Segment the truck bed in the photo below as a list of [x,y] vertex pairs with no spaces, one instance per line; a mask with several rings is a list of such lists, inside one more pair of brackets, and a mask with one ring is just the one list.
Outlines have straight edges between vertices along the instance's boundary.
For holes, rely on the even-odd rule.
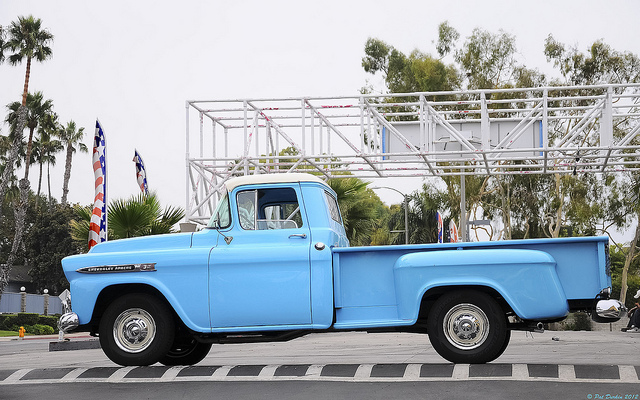
[[[412,293],[404,287],[398,291],[399,280],[398,265],[407,255],[419,253],[432,253],[426,256],[441,257],[444,264],[450,259],[458,259],[460,254],[450,258],[445,252],[473,250],[476,266],[486,272],[490,269],[506,280],[511,273],[518,276],[523,292],[528,290],[531,296],[540,296],[532,301],[542,307],[554,290],[563,292],[568,302],[567,309],[578,308],[584,304],[590,304],[598,293],[608,285],[608,237],[579,237],[575,238],[515,240],[505,241],[362,247],[333,248],[334,282],[334,299],[336,310],[336,328],[356,328],[360,325],[372,325],[372,321],[379,321],[378,326],[410,325],[415,323],[417,316],[414,310],[403,310],[403,297],[412,296],[417,298],[405,299],[419,305],[421,293]],[[550,262],[532,259],[532,269],[522,266],[527,260],[520,260],[517,266],[501,265],[498,272],[494,262],[490,263],[482,258],[486,251],[494,257],[498,254],[508,257],[508,250],[523,251],[520,255],[530,255],[537,259],[540,252],[548,254]],[[534,276],[546,274],[544,267],[538,264],[550,264],[550,277],[526,288],[527,282],[537,282]],[[425,275],[443,273],[444,266],[437,269],[432,268],[422,272],[420,278],[427,281],[438,277]],[[562,310],[550,310],[546,313],[563,314]],[[596,263],[607,266],[603,268],[594,267]],[[464,270],[457,269],[455,273],[464,274]],[[454,273],[454,267],[450,267],[449,274]],[[534,274],[527,278],[525,274]],[[553,288],[559,284],[562,288]]]

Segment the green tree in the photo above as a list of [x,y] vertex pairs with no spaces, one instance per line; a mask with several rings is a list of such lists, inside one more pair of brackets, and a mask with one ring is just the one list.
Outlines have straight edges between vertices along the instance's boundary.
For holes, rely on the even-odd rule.
[[582,53],[575,46],[569,47],[559,42],[550,34],[545,41],[544,53],[548,61],[553,63],[568,84],[575,85],[591,85],[609,83],[621,83],[638,82],[640,78],[640,60],[637,55],[630,52],[619,52],[601,40],[596,41],[591,45],[587,54]]
[[[22,132],[27,122],[27,96],[32,60],[43,62],[52,56],[52,50],[49,46],[54,37],[49,32],[41,27],[41,20],[28,15],[28,17],[19,17],[17,22],[12,22],[9,31],[9,38],[5,47],[12,52],[9,57],[9,61],[12,65],[16,65],[26,60],[26,66],[25,81],[21,105],[18,118],[14,142],[5,166],[0,182],[0,199],[4,198],[9,182],[9,177],[22,142]],[[16,256],[16,252],[21,243],[24,226],[24,216],[28,199],[29,185],[28,175],[18,183],[21,193],[16,224],[16,234],[14,238],[14,244],[6,264],[0,268],[0,296],[8,283],[8,276]],[[29,161],[27,156],[27,166]]]
[[436,47],[437,52],[441,58],[445,57],[447,55],[452,52],[455,46],[455,42],[459,39],[460,35],[458,31],[454,28],[449,25],[448,21],[444,21],[443,23],[439,24],[438,29],[438,41]]
[[84,137],[84,127],[77,128],[75,122],[72,120],[67,123],[66,127],[58,131],[58,135],[66,148],[65,170],[63,184],[63,193],[61,202],[64,206],[67,203],[68,187],[71,172],[72,156],[78,150],[87,154],[88,148],[82,141]]
[[5,29],[1,24],[0,26],[0,64],[4,62],[5,61],[5,57],[4,53],[6,46],[6,34]]
[[[44,100],[41,92],[37,92],[26,96],[26,125],[29,129],[29,135],[25,157],[24,178],[19,181],[19,186],[20,196],[17,203],[15,215],[15,232],[12,248],[7,259],[6,265],[1,268],[7,271],[6,276],[4,273],[0,274],[0,293],[3,293],[6,283],[2,283],[6,277],[8,283],[8,274],[14,263],[21,245],[24,233],[25,223],[25,219],[28,205],[30,192],[29,175],[29,168],[32,163],[33,134],[38,125],[48,117],[52,111],[53,104],[51,100]],[[10,109],[17,109],[15,117],[10,117],[11,123],[15,122],[15,133],[16,137],[20,136],[21,122],[25,113],[23,105],[18,106],[17,102],[10,105]]]
[[[500,237],[551,237],[592,234],[602,226],[619,226],[619,222],[604,223],[605,180],[591,176],[548,175],[544,176],[527,174],[515,176],[465,177],[468,213],[482,210],[484,216],[502,219],[503,229]],[[436,49],[441,58],[453,53],[460,76],[464,76],[466,89],[485,89],[540,86],[549,84],[546,76],[519,63],[515,37],[502,31],[495,34],[477,27],[458,49],[459,33],[444,21],[439,27]],[[550,35],[545,43],[545,55],[560,71],[566,82],[555,80],[553,84],[579,85],[638,81],[640,60],[633,53],[616,51],[600,40],[590,47],[587,55],[558,42]],[[363,68],[370,73],[383,72],[388,91],[395,92],[417,90],[417,76],[411,73],[409,58],[379,39],[369,39],[365,45],[365,56],[362,61]],[[446,208],[454,216],[459,215],[459,178],[443,178],[446,188]],[[614,137],[621,137],[630,131],[632,120],[615,123]],[[550,137],[560,137],[573,128],[568,124],[551,126]],[[498,95],[492,94],[492,99],[507,99],[517,94],[507,93]],[[596,135],[585,135],[584,146],[597,145],[590,139]],[[512,107],[506,104],[490,104],[491,108]],[[585,104],[563,104],[570,107],[593,105]],[[595,123],[590,129],[598,129]],[[457,100],[466,100],[464,95]],[[580,122],[578,118],[570,124]]]
[[456,52],[455,57],[465,75],[468,79],[468,89],[491,89],[500,87],[513,82],[513,75],[518,63],[515,57],[517,50],[515,37],[501,30],[496,35],[476,27],[461,49]]
[[372,237],[376,223],[384,209],[384,206],[378,197],[372,190],[367,188],[369,183],[355,177],[350,177],[346,178],[335,178],[328,181],[329,186],[336,192],[339,205],[346,233],[349,240],[352,245],[370,245],[372,241]]
[[[56,119],[57,117],[53,111],[53,103],[51,99],[43,100],[43,95],[40,91],[35,93],[27,95],[27,126],[29,129],[29,139],[27,143],[24,159],[30,161],[25,163],[25,176],[29,175],[29,166],[37,161],[40,165],[40,170],[38,190],[37,195],[39,196],[40,192],[42,173],[42,135],[47,139],[47,135],[51,129],[56,129]],[[15,132],[17,128],[18,117],[21,104],[18,102],[13,102],[7,106],[10,112],[7,117],[7,121]],[[36,128],[38,128],[38,132],[41,136],[40,140],[36,144],[35,150],[33,138]]]
[[[29,130],[25,160],[30,161],[25,163],[24,179],[28,179],[29,175],[29,167],[34,161],[31,156],[34,133],[37,127],[46,123],[53,113],[53,101],[50,99],[44,100],[43,93],[38,91],[32,94],[28,94],[27,99],[27,123],[26,125]],[[19,110],[20,104],[16,102],[8,106],[12,110]],[[16,115],[9,118],[11,122],[19,120]]]
[[362,59],[362,65],[365,71],[372,74],[379,72],[383,73],[388,90],[393,93],[401,93],[456,90],[461,84],[456,68],[452,65],[447,65],[428,54],[415,50],[408,56],[393,47],[378,39],[369,38],[365,45],[365,55]]
[[29,274],[33,282],[40,291],[47,289],[53,294],[57,294],[70,287],[60,266],[63,257],[81,252],[81,248],[72,239],[69,227],[69,222],[75,215],[72,207],[52,203],[48,208],[41,208],[37,211],[33,222],[25,236],[25,257],[27,264],[31,266]]
[[[0,220],[0,265],[5,264],[11,252],[14,240],[15,230],[15,202],[20,196],[18,189],[14,186],[7,193],[4,200],[1,204],[4,216]],[[36,212],[35,207],[36,201],[34,192],[30,192],[29,200],[25,220],[25,225],[28,229],[33,223]],[[24,252],[25,248],[24,245],[19,248],[15,258],[17,264],[23,263]]]
[[[28,17],[18,17],[18,21],[11,22],[8,32],[8,39],[2,47],[4,51],[8,50],[12,53],[8,57],[10,64],[15,65],[19,64],[26,60],[26,71],[21,105],[17,111],[16,126],[13,144],[6,160],[3,174],[0,178],[0,198],[3,198],[10,180],[10,174],[14,167],[18,153],[22,145],[22,134],[27,122],[27,99],[32,60],[43,62],[52,56],[52,50],[50,45],[54,37],[49,31],[41,27],[41,20],[28,15]],[[0,294],[6,285],[3,274],[0,274]],[[23,182],[20,186],[27,187],[29,182]]]
[[46,162],[47,168],[47,178],[48,196],[49,202],[51,201],[50,166],[55,166],[56,162],[56,154],[63,150],[62,142],[54,138],[62,128],[60,126],[57,120],[57,115],[54,113],[44,120],[46,121],[38,128],[39,138],[35,147],[39,150],[35,157],[39,165],[39,178],[37,194],[38,198],[41,191],[43,172],[43,167]]
[[52,57],[52,50],[50,46],[54,36],[47,30],[42,28],[42,24],[41,20],[30,15],[27,17],[18,17],[18,21],[12,22],[9,31],[9,39],[5,46],[13,53],[9,57],[9,62],[13,65],[19,64],[26,60],[26,68],[25,81],[22,100],[22,105],[25,106],[26,104],[31,67],[32,60],[42,62]]
[[[544,52],[546,57],[559,71],[564,79],[564,83],[572,85],[590,85],[606,83],[617,83],[640,82],[640,58],[633,53],[617,51],[607,44],[600,40],[593,43],[588,49],[587,53],[583,53],[575,46],[567,46],[550,35],[546,39]],[[603,218],[611,222],[604,222],[604,226],[629,227],[632,220],[639,221],[640,213],[638,206],[638,183],[640,176],[636,173],[618,174],[615,178],[604,178],[601,192],[606,192],[611,194],[603,198],[604,206],[607,211]],[[621,247],[621,252],[626,252],[625,261],[620,276],[620,298],[623,302],[627,297],[629,270],[637,255],[636,249],[640,238],[640,224],[637,224],[633,238],[628,248]],[[624,118],[613,126],[614,137],[621,137],[629,132],[634,122]],[[631,144],[640,145],[639,141],[635,139]],[[580,104],[568,104],[574,106],[583,106],[584,101]],[[571,126],[561,127],[566,132]],[[621,87],[613,90],[623,90]]]
[[[629,308],[633,307],[633,304],[638,301],[633,298],[634,295],[640,287],[640,259],[636,253],[629,265],[626,266],[627,260],[627,256],[628,252],[617,246],[612,246],[610,249],[612,285],[612,297],[617,297]],[[627,279],[628,289],[623,297],[622,295],[622,278],[625,268],[625,266],[628,272],[628,281]]]

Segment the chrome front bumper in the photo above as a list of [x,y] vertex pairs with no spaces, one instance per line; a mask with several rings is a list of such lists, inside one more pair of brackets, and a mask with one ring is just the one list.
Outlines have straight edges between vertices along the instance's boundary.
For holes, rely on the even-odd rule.
[[59,318],[58,325],[59,330],[66,333],[78,327],[79,325],[79,319],[77,313],[69,312],[64,314]]
[[59,297],[62,303],[64,314],[59,318],[58,325],[59,331],[66,333],[78,327],[79,325],[79,319],[76,313],[72,312],[71,303],[71,295],[69,290],[65,290]]
[[626,309],[623,303],[617,300],[611,299],[606,300],[599,300],[596,304],[594,312],[592,314],[592,319],[597,322],[606,323],[615,322],[619,320],[622,316],[626,314]]

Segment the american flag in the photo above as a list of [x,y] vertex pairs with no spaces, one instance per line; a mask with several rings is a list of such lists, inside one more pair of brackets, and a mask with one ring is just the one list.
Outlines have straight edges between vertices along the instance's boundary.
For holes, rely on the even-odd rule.
[[94,205],[90,221],[90,225],[88,245],[90,249],[97,244],[107,240],[107,225],[106,194],[106,154],[105,139],[103,131],[98,121],[96,121],[96,128],[94,137],[93,158],[93,165],[95,180],[95,194]]
[[136,149],[135,154],[133,160],[136,166],[136,172],[137,182],[141,190],[144,195],[148,195],[148,185],[146,175],[146,170],[142,159]]

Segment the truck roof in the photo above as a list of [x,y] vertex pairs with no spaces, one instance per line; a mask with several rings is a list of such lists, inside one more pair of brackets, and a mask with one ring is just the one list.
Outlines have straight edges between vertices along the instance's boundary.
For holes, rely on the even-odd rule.
[[230,191],[237,187],[242,185],[255,184],[285,183],[313,182],[322,184],[328,187],[328,184],[324,181],[316,176],[305,173],[276,173],[274,174],[270,174],[248,175],[235,178],[228,180],[225,184],[226,188]]

